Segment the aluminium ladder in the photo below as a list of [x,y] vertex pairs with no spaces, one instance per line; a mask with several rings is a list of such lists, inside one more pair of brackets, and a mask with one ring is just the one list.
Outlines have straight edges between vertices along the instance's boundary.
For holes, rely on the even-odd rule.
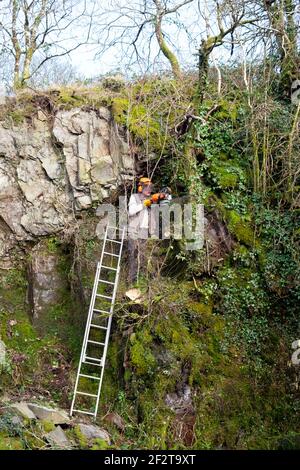
[[[120,262],[121,258],[125,232],[125,227],[119,229],[116,227],[107,226],[105,233],[100,261],[98,261],[94,282],[84,337],[74,390],[70,413],[70,417],[75,412],[91,415],[96,419],[99,403],[111,327],[114,306],[118,285],[120,270]],[[80,398],[92,402],[87,410],[80,409],[81,404],[75,408],[75,404]],[[119,240],[109,238],[109,230],[119,231]],[[107,246],[110,244],[119,247],[118,254],[114,253],[112,247],[109,252]],[[107,276],[114,275],[114,279],[110,280],[103,279],[105,272]],[[77,389],[82,387],[81,382],[84,381],[85,391]],[[109,295],[104,295],[107,294],[106,289],[110,289]],[[97,334],[102,336],[99,341]],[[97,389],[91,393],[91,388]],[[93,352],[88,352],[92,348]]]

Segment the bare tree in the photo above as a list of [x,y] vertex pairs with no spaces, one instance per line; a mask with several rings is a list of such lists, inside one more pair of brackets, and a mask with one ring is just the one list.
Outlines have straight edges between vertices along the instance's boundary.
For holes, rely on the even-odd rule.
[[174,77],[179,78],[181,77],[181,71],[180,67],[179,62],[176,56],[171,50],[167,44],[162,29],[162,22],[164,17],[172,14],[177,12],[181,7],[186,5],[194,0],[186,0],[168,9],[165,2],[164,6],[160,0],[153,0],[155,5],[156,9],[154,17],[155,33],[158,44],[161,51],[170,63]]
[[[13,82],[14,90],[23,87],[32,76],[37,73],[44,63],[53,58],[65,56],[87,42],[90,34],[91,18],[88,14],[95,2],[89,2],[89,9],[86,0],[3,0],[0,6],[0,27],[2,51],[8,59],[13,61]],[[79,38],[78,24],[87,21],[87,28],[83,35],[81,29]],[[36,67],[32,67],[34,57]]]
[[175,52],[181,49],[174,44],[174,38],[166,31],[172,27],[176,30],[185,31],[186,25],[180,21],[179,11],[192,4],[197,0],[186,0],[175,2],[172,0],[138,0],[127,2],[123,0],[112,0],[107,3],[105,8],[105,2],[100,1],[95,21],[95,39],[100,46],[99,55],[112,48],[117,46],[122,55],[122,58],[126,57],[129,64],[135,61],[140,64],[151,61],[151,57],[153,42],[155,40],[158,51],[158,55],[161,54],[167,59],[171,67],[173,75],[179,79],[181,76],[181,68],[179,59]]
[[280,69],[280,92],[285,96],[289,96],[292,82],[299,77],[300,69],[299,32],[300,6],[298,0],[263,0],[264,8],[267,13],[270,31],[275,39],[277,47],[277,54],[279,59]]
[[[65,57],[59,57],[44,63],[42,67],[39,68],[39,73],[34,75],[29,79],[28,83],[31,87],[36,88],[46,88],[52,85],[60,86],[64,86],[72,84],[76,82],[83,82],[84,78],[72,64],[72,62]],[[37,65],[33,59],[32,67],[35,68],[38,64]]]
[[[188,45],[190,51],[188,59],[189,65],[196,61],[194,56],[198,55],[199,61],[199,90],[203,93],[207,76],[210,56],[213,50],[226,44],[228,37],[233,48],[235,31],[242,27],[254,28],[257,19],[253,11],[253,1],[249,0],[182,0],[137,0],[130,2],[123,0],[112,0],[108,2],[100,2],[95,23],[96,38],[101,46],[99,56],[108,50],[116,49],[122,55],[121,60],[131,63],[135,61],[140,64],[149,63],[153,64],[157,57],[152,54],[156,45],[156,50],[167,59],[171,67],[174,77],[180,78],[182,74],[182,60],[186,59],[182,53],[182,49]],[[198,54],[194,53],[198,50]]]
[[258,19],[253,14],[250,7],[252,3],[246,0],[212,0],[206,3],[206,9],[199,1],[199,12],[205,23],[206,27],[206,32],[205,37],[202,37],[200,46],[198,52],[199,61],[198,65],[199,75],[198,97],[201,104],[206,86],[209,64],[209,59],[214,49],[224,45],[227,38],[231,38],[229,39],[232,55],[235,42],[234,35],[237,29],[245,26],[254,25]]

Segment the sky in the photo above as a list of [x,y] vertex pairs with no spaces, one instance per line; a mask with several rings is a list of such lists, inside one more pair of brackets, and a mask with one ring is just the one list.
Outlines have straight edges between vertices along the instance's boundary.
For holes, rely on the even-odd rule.
[[[177,54],[180,64],[184,67],[195,67],[197,63],[197,51],[201,43],[201,39],[205,38],[209,35],[218,32],[217,22],[215,16],[215,2],[211,0],[194,0],[193,2],[179,9],[177,13],[163,19],[163,28],[169,47]],[[145,73],[145,67],[140,67],[137,63],[129,65],[129,51],[124,52],[124,48],[118,43],[99,56],[100,44],[89,45],[83,46],[69,56],[73,65],[78,69],[79,73],[87,78],[113,72],[119,69],[126,75],[141,74]],[[104,24],[107,30],[107,24],[115,18],[119,19],[114,25],[115,39],[118,34],[118,26],[125,24],[124,19],[119,17],[120,9],[127,8],[123,12],[131,16],[133,20],[127,21],[127,33],[130,34],[130,27],[135,23],[139,26],[142,20],[140,16],[128,9],[143,4],[142,0],[117,0],[101,0],[101,5],[107,11],[104,17],[99,16],[99,11],[94,17],[95,23]],[[157,70],[164,67],[170,68],[169,64],[162,54],[157,58],[159,49],[154,36],[149,45],[149,38],[153,32],[153,25],[143,30],[140,36],[143,49],[141,55],[145,58],[149,56],[149,61]],[[242,50],[237,44],[231,57],[231,46],[227,38],[227,45],[215,48],[211,56],[211,61],[217,63],[231,63],[242,55]],[[91,35],[94,42],[100,41],[105,37],[107,41],[113,42],[113,35],[107,40],[106,32],[101,33],[101,27],[95,25]],[[171,7],[180,3],[180,0],[169,0],[168,3]],[[147,5],[153,5],[152,0],[147,0]],[[202,15],[198,15],[200,6]]]
[[[98,44],[84,46],[70,55],[72,65],[76,67],[80,73],[87,77],[97,76],[101,74],[105,74],[121,68],[123,73],[143,72],[136,63],[133,67],[128,67],[128,63],[126,55],[122,54],[120,45],[118,44],[112,47],[99,57],[100,46]],[[165,19],[163,23],[164,32],[173,40],[175,44],[169,46],[174,50],[178,49],[181,63],[185,65],[190,65],[195,64],[196,60],[193,54],[196,53],[197,45],[196,41],[192,42],[184,30],[171,23],[169,19]],[[191,35],[195,32],[195,25],[193,25],[193,31],[191,31],[192,25],[195,21],[195,9],[194,5],[188,5],[179,10],[178,14],[172,17],[176,22],[182,22]],[[160,63],[167,65],[166,60],[162,57],[155,59],[158,52],[158,47],[154,38],[149,46],[149,38],[150,34],[145,33],[143,37],[141,34],[141,40],[144,36],[144,56],[150,54],[151,62]],[[110,8],[111,2],[107,0],[103,0],[101,3],[108,8],[105,18],[108,22],[120,15],[117,9]],[[101,40],[101,33],[97,35],[97,28],[95,25],[93,33],[93,41]],[[119,7],[123,7],[130,4],[127,0],[118,0]],[[133,13],[133,21],[139,22],[140,17]],[[95,15],[95,23],[103,21]],[[123,19],[116,23],[120,25],[125,24]],[[170,4],[177,4],[178,2],[171,1]],[[128,26],[134,24],[129,21]],[[199,23],[196,28],[199,29]]]
[[[91,44],[82,46],[69,54],[68,60],[77,71],[80,77],[85,78],[98,77],[105,74],[120,71],[128,78],[135,74],[140,75],[147,71],[151,72],[170,68],[168,61],[161,55],[157,57],[159,49],[154,33],[153,24],[148,23],[139,36],[138,48],[143,59],[140,63],[129,59],[133,48],[126,48],[125,43],[131,43],[145,17],[136,12],[142,8],[143,0],[90,0],[87,3],[90,14],[93,10],[93,25],[90,36]],[[163,23],[163,29],[168,46],[176,53],[183,68],[197,66],[197,51],[202,39],[216,32],[217,24],[214,13],[215,3],[211,0],[194,0],[193,2],[179,9],[177,13],[164,18]],[[83,17],[79,16],[78,21],[57,38],[55,34],[47,41],[50,45],[58,39],[71,47],[74,41],[82,40],[86,35],[89,22],[89,16]],[[236,45],[233,57],[230,56],[230,48],[228,43],[226,47],[216,47],[211,55],[211,61],[230,63],[238,57],[241,51]],[[163,0],[171,7],[178,4],[181,0]],[[114,20],[112,34],[107,37],[108,24]],[[101,53],[101,43],[110,43],[111,47]],[[146,0],[147,9],[154,5],[152,0]],[[126,33],[121,44],[117,39],[125,31]],[[0,12],[3,4],[10,4],[9,0],[0,1]],[[152,68],[147,70],[145,64],[147,58]],[[82,6],[83,0],[75,0],[80,3],[78,13]],[[3,71],[8,64],[4,59]],[[201,7],[201,17],[199,13],[199,7]],[[63,57],[64,62],[68,57]],[[77,13],[76,7],[73,13]],[[122,10],[123,15],[119,15]],[[62,44],[58,42],[58,47]]]

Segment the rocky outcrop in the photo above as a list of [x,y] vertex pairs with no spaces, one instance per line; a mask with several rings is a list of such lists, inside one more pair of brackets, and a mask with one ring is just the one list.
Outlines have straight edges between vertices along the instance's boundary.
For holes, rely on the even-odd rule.
[[62,410],[58,410],[35,404],[31,403],[28,403],[27,405],[29,409],[33,412],[36,417],[41,420],[45,420],[54,424],[66,424],[70,422],[70,419],[66,412]]
[[67,286],[65,277],[60,269],[60,258],[57,252],[49,250],[49,246],[47,244],[47,240],[42,240],[35,245],[31,252],[30,260],[28,264],[28,298],[31,309],[32,317],[33,321],[36,326],[39,326],[41,317],[52,307],[60,303],[63,289]]
[[134,162],[129,156],[127,144],[119,137],[117,128],[112,121],[110,113],[107,108],[101,108],[97,111],[89,111],[75,110],[58,112],[53,127],[53,133],[59,146],[61,145],[65,161],[65,167],[76,209],[85,209],[91,206],[93,202],[97,202],[109,196],[109,190],[115,189],[120,182],[126,180],[134,170]]
[[53,448],[64,449],[70,449],[73,447],[72,446],[66,435],[60,426],[57,426],[54,430],[46,434],[46,438],[48,442],[52,445]]
[[107,431],[94,425],[89,425],[81,423],[79,423],[78,426],[80,430],[80,431],[85,438],[90,441],[94,439],[101,439],[105,441],[110,445],[110,437]]
[[117,188],[134,175],[134,162],[129,153],[128,145],[119,135],[117,125],[113,122],[110,112],[106,107],[95,110],[74,109],[67,111],[58,111],[51,123],[43,113],[38,112],[36,117],[32,118],[32,122],[8,128],[0,124],[0,267],[9,267],[14,253],[18,250],[19,260],[22,247],[28,242],[33,243],[41,237],[55,234],[72,225],[82,210],[88,209],[107,198],[112,190]]
[[[79,421],[77,417],[71,419],[65,411],[61,409],[49,408],[43,405],[22,401],[24,402],[7,403],[3,410],[8,410],[5,421],[10,426],[14,425],[17,430],[16,435],[22,441],[21,435],[27,435],[27,431],[34,432],[36,439],[32,445],[34,449],[44,448],[67,450],[65,449],[88,448],[106,448],[111,445],[111,439],[109,433],[103,428],[93,424],[89,424]],[[119,427],[121,422],[123,426],[122,418],[116,415]],[[5,433],[6,428],[4,424],[3,428]]]
[[17,411],[18,414],[22,416],[22,417],[30,420],[32,419],[36,419],[36,417],[35,415],[29,407],[27,403],[25,402],[20,402],[12,405],[11,406],[12,409]]

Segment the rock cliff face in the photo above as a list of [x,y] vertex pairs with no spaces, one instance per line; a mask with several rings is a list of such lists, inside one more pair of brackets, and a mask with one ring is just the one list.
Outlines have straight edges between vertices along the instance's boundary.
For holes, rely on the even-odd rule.
[[127,180],[132,178],[134,173],[134,159],[130,156],[128,145],[119,134],[117,126],[113,121],[110,112],[106,107],[95,110],[74,109],[67,111],[58,111],[51,122],[43,112],[39,111],[30,123],[8,127],[0,126],[0,268],[9,268],[14,258],[23,256],[25,246],[37,243],[40,237],[52,235],[61,231],[72,224],[82,211],[95,206],[108,197],[111,192]]

